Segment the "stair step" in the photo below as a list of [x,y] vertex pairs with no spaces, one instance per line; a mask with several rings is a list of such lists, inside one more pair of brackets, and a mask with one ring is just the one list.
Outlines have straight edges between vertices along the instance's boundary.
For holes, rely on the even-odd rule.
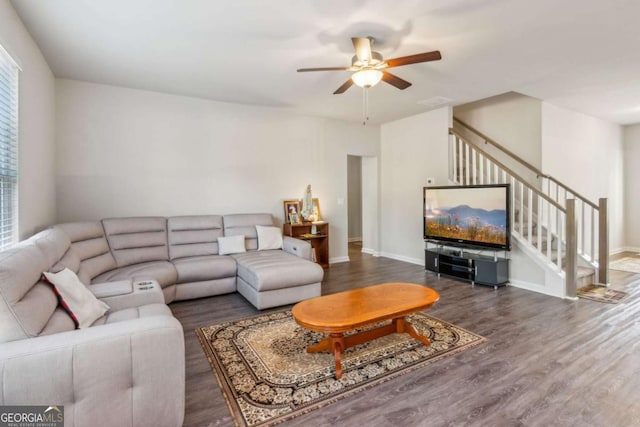
[[576,282],[577,288],[579,288],[590,285],[594,283],[595,273],[595,269],[591,268],[583,267],[579,266],[578,269],[577,278]]
[[587,267],[578,266],[577,271],[578,269],[577,276],[579,278],[581,278],[595,275],[595,269]]

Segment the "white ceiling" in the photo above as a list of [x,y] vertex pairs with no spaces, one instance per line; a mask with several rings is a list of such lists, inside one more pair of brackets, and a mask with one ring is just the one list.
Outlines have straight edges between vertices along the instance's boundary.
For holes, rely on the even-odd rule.
[[382,123],[431,109],[419,101],[445,96],[457,105],[514,90],[566,108],[621,124],[640,123],[640,0],[248,0],[12,0],[13,5],[38,44],[56,76],[60,77],[237,103],[283,107],[300,113],[358,121],[362,119],[362,89],[353,87],[340,96],[331,93],[349,78],[349,72],[296,73],[297,67],[348,66],[353,52],[351,36],[372,36],[378,39],[374,48],[388,58],[440,49],[443,60],[395,68],[392,72],[414,84],[403,92],[383,82],[369,91],[371,122]]

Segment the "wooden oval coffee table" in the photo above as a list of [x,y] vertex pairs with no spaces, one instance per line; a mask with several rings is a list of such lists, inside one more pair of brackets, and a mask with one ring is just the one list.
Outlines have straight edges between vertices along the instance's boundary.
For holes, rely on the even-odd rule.
[[[348,348],[393,333],[406,333],[428,346],[430,342],[427,338],[419,334],[404,316],[430,308],[439,298],[439,294],[432,289],[421,285],[408,283],[386,283],[314,298],[300,302],[293,307],[292,313],[295,320],[300,326],[313,331],[330,334],[317,344],[308,347],[307,352],[312,353],[324,351],[334,352],[337,380],[342,377],[341,360],[343,352]],[[390,324],[344,337],[344,333],[360,327],[369,325],[391,319]]]

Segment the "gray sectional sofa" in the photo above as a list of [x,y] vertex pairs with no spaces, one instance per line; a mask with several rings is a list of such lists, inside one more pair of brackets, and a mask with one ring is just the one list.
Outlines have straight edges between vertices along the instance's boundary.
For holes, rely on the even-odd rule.
[[[310,261],[311,248],[307,242],[284,237],[282,250],[258,250],[256,225],[273,226],[270,214],[237,214],[196,216],[119,218],[56,225],[0,254],[0,405],[65,405],[65,426],[143,426],[180,426],[184,415],[184,345],[182,328],[166,304],[171,302],[238,291],[258,309],[288,304],[319,295],[323,272],[321,267]],[[66,268],[72,270],[94,295],[109,306],[109,311],[87,328],[77,330],[68,313],[61,308],[51,287],[42,278],[42,272],[56,272]],[[229,255],[219,255],[218,237],[245,235],[246,252]]]
[[[233,214],[224,216],[216,215],[165,217],[112,218],[99,221],[61,224],[54,227],[64,232],[70,239],[71,249],[59,263],[77,272],[80,279],[87,285],[113,281],[155,279],[162,288],[166,303],[238,291],[257,308],[261,309],[288,304],[319,295],[324,271],[317,264],[310,262],[311,248],[308,242],[284,236],[283,250],[258,251],[256,226],[274,226],[271,214]],[[244,235],[247,252],[228,256],[218,254],[218,237]]]

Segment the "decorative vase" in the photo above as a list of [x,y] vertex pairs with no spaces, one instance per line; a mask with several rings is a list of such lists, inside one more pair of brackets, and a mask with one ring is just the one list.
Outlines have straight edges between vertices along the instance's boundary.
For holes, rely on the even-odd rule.
[[301,215],[304,220],[308,222],[314,220],[313,209],[313,201],[312,194],[311,185],[307,185],[304,197],[301,211]]

